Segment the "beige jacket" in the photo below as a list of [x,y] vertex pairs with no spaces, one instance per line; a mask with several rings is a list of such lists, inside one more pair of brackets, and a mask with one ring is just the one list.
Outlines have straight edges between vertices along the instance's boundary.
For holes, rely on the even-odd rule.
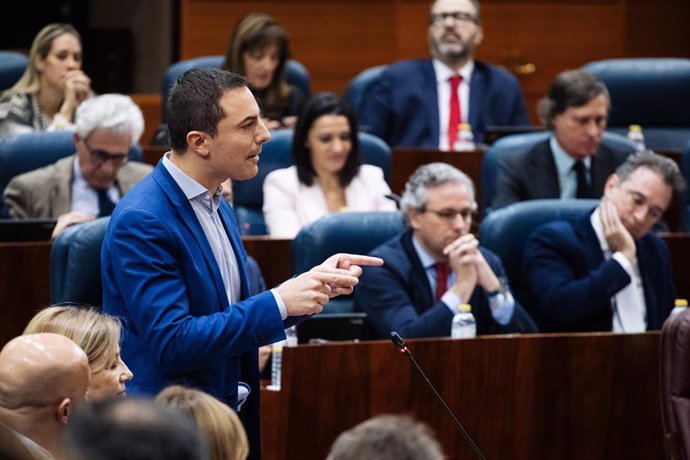
[[[7,186],[4,192],[4,200],[11,216],[15,218],[52,218],[56,219],[61,215],[70,212],[71,202],[71,188],[73,177],[73,167],[74,155],[61,159],[53,164],[14,177]],[[152,166],[138,162],[128,161],[119,171],[117,175],[117,183],[122,196],[129,191],[135,184],[152,171]]]

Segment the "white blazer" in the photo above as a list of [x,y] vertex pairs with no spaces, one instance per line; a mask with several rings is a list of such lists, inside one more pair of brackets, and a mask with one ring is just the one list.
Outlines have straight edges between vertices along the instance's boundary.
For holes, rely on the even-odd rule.
[[[288,168],[275,170],[266,176],[263,186],[264,200],[263,211],[269,234],[274,237],[287,238],[294,238],[302,227],[320,218],[329,213],[325,196],[320,186],[314,183],[311,187],[299,182],[296,167],[292,166]],[[397,209],[395,203],[384,196],[392,192],[384,179],[383,171],[379,167],[370,165],[361,165],[358,173],[352,180],[345,190],[347,210],[352,211],[389,211]]]

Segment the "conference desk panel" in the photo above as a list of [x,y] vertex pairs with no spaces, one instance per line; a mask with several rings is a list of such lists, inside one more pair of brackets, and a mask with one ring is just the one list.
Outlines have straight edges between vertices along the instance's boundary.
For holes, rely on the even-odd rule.
[[[438,339],[409,340],[407,344],[420,366],[488,459],[563,459],[662,458],[663,452],[659,392],[659,332],[640,334],[568,334],[488,336],[470,340]],[[400,354],[389,341],[307,345],[283,350],[283,387],[278,393],[262,389],[262,444],[265,457],[273,459],[323,459],[339,433],[370,417],[385,413],[407,413],[429,424],[435,432],[448,458],[474,458],[472,451],[434,395],[406,357]]]

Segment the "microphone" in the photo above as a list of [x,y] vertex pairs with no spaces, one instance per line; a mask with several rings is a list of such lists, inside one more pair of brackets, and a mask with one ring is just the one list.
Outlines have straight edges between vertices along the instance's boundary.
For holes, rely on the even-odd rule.
[[402,353],[407,355],[436,397],[441,403],[452,419],[460,432],[464,437],[478,458],[482,460],[486,460],[484,456],[474,441],[470,436],[441,396],[437,391],[421,368],[417,363],[410,351],[408,350],[402,337],[396,332],[392,331],[390,334],[391,339],[396,348]]

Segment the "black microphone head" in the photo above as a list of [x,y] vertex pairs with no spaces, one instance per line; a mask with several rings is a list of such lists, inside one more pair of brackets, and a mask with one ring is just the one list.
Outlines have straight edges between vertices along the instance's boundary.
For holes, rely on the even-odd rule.
[[396,332],[392,331],[390,334],[391,339],[395,346],[399,349],[403,350],[405,347],[405,343],[401,336]]

